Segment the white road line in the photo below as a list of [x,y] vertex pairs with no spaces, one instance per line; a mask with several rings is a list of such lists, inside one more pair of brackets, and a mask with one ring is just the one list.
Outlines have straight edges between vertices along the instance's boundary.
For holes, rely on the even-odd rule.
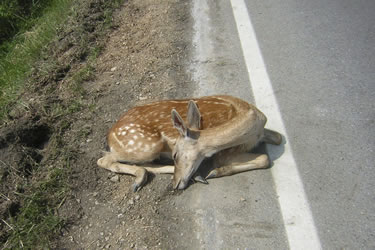
[[[276,99],[274,95],[272,87],[259,47],[246,5],[243,0],[231,0],[232,7],[240,39],[244,57],[252,87],[255,100],[257,107],[265,113],[268,119],[267,127],[283,134],[287,142],[284,147],[284,151],[278,159],[274,160],[274,165],[272,171],[281,211],[289,243],[290,249],[321,249],[320,241],[315,227],[312,215],[304,190],[303,186],[289,143]],[[270,156],[278,154],[278,147],[266,146]]]

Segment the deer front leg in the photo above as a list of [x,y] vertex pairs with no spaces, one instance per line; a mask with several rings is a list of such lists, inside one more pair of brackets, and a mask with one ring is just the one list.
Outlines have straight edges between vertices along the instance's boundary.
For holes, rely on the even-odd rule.
[[[235,174],[251,170],[268,168],[269,164],[268,156],[265,154],[254,154],[243,152],[245,153],[239,153],[232,155],[218,155],[218,157],[226,157],[219,159],[214,159],[214,163],[217,167],[210,172],[206,178],[206,179],[232,175]],[[231,158],[226,158],[229,157]]]
[[144,168],[149,172],[153,173],[154,174],[174,174],[175,167],[171,165],[167,165],[149,164],[143,164]]

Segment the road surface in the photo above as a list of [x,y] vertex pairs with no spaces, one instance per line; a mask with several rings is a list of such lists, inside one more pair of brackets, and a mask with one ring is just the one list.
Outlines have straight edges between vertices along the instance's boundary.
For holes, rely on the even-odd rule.
[[307,249],[375,249],[375,153],[375,2],[370,0],[348,1],[331,0],[303,1],[288,0],[284,1],[225,0],[209,1],[199,0],[192,3],[193,31],[193,47],[190,72],[197,86],[195,95],[231,94],[257,104],[269,118],[268,127],[282,130],[287,143],[277,148],[267,147],[268,152],[273,162],[272,169],[251,172],[209,181],[209,185],[193,185],[177,198],[176,202],[189,217],[193,230],[183,234],[194,242],[191,246],[205,249],[299,249],[302,245]]

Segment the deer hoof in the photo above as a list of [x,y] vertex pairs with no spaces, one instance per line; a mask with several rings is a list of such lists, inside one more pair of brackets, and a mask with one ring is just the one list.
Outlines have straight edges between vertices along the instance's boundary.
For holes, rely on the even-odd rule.
[[143,186],[143,185],[138,183],[134,183],[132,186],[133,193],[134,192],[136,192],[140,190]]
[[219,172],[215,169],[213,170],[207,175],[206,179],[214,178],[217,177],[218,173]]
[[206,179],[199,175],[198,175],[194,177],[194,181],[199,182],[205,184],[209,184],[206,180]]
[[135,176],[136,176],[134,184],[132,186],[133,191],[136,192],[140,190],[144,185],[147,181],[147,173],[146,169],[142,168],[140,168],[136,171]]

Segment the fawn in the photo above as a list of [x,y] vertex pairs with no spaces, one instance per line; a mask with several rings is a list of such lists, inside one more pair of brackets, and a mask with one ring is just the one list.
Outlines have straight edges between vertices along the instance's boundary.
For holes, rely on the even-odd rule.
[[[205,178],[211,178],[225,176],[255,169],[267,168],[269,164],[268,155],[247,153],[259,143],[264,142],[279,145],[283,137],[278,133],[264,128],[267,119],[264,114],[254,106],[236,97],[221,95],[181,100],[166,100],[135,107],[126,112],[109,131],[107,135],[107,140],[110,151],[97,161],[98,166],[114,172],[129,174],[136,177],[133,187],[134,192],[139,190],[147,180],[147,172],[173,174],[173,188],[178,189],[185,189],[191,179],[195,177],[198,181],[207,182],[200,176],[195,176],[197,170],[204,158],[213,156],[213,169]],[[161,156],[165,155],[174,160],[174,165],[158,165],[152,162]]]

